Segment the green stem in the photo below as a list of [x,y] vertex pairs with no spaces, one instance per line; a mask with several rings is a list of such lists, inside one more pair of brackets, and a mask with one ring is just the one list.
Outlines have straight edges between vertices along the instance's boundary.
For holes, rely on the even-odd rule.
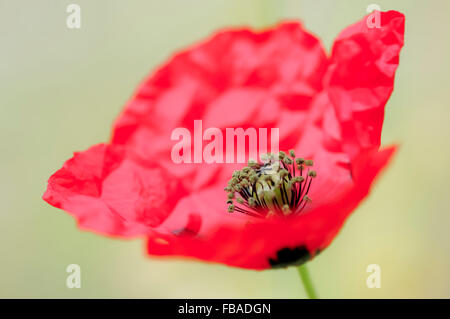
[[305,264],[298,266],[298,272],[304,287],[307,294],[310,299],[316,299],[318,298],[312,283],[311,278],[309,274],[309,272]]

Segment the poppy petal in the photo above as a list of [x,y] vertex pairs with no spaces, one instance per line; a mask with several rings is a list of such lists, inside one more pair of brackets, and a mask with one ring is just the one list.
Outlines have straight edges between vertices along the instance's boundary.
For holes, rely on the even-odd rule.
[[178,183],[166,175],[165,170],[155,167],[146,167],[134,161],[127,157],[123,147],[115,145],[98,144],[83,152],[75,153],[72,159],[68,160],[63,167],[50,177],[43,199],[54,206],[70,212],[77,220],[81,228],[109,235],[129,237],[151,233],[153,228],[161,224],[168,216],[178,200],[185,193]]
[[357,23],[346,28],[337,38],[333,46],[331,59],[327,77],[328,81],[326,89],[333,104],[341,124],[343,142],[343,146],[348,154],[352,157],[356,155],[361,148],[379,147],[384,114],[385,105],[393,90],[395,73],[399,62],[399,54],[404,42],[404,14],[394,11],[375,12],[371,15],[379,14],[380,26],[372,26],[368,22],[372,15],[367,16]]
[[[326,70],[327,58],[320,41],[315,37],[304,30],[299,22],[286,22],[275,28],[259,32],[247,29],[227,30],[219,32],[204,42],[177,54],[142,83],[115,123],[112,142],[124,145],[143,158],[167,161],[170,148],[173,143],[170,139],[172,130],[178,127],[192,128],[194,120],[203,119],[206,127],[216,127],[222,129],[226,127],[280,127],[275,115],[280,114],[280,108],[302,112],[307,109],[315,94],[322,89],[322,78]],[[284,137],[293,132],[293,125],[285,125],[290,128],[282,134]]]

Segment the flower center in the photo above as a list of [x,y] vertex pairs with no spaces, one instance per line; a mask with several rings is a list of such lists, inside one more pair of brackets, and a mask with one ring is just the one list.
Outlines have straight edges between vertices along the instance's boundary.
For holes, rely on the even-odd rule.
[[240,170],[234,171],[228,185],[225,189],[228,193],[228,213],[239,212],[255,217],[262,218],[266,218],[274,216],[294,216],[300,214],[311,200],[308,196],[312,181],[316,176],[316,172],[310,169],[313,165],[313,161],[295,157],[295,152],[290,149],[289,156],[280,151],[277,155],[268,153],[262,156],[262,162],[249,161],[247,166]]

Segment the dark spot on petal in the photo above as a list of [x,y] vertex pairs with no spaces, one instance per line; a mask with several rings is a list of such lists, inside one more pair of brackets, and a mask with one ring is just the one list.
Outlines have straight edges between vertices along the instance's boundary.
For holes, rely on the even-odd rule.
[[275,259],[269,258],[269,262],[272,268],[281,268],[289,266],[294,265],[298,266],[308,261],[311,256],[308,250],[303,246],[293,248],[284,248],[278,251],[276,255],[277,255]]
[[337,165],[346,169],[349,171],[350,178],[353,180],[354,179],[353,174],[353,168],[351,163],[349,162],[338,161],[337,164]]
[[200,215],[196,214],[190,214],[188,218],[188,221],[186,226],[180,229],[173,230],[172,232],[174,235],[181,236],[196,236],[198,233],[200,229],[202,222]]

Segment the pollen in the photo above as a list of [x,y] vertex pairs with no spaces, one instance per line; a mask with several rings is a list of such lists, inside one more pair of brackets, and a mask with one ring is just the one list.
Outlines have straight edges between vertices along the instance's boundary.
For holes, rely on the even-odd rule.
[[228,212],[239,212],[254,217],[261,218],[284,217],[297,216],[304,212],[305,207],[312,201],[308,195],[310,190],[312,181],[317,175],[316,171],[311,169],[314,161],[296,157],[295,151],[291,150],[287,154],[282,151],[277,154],[268,153],[261,156],[261,162],[250,160],[246,166],[240,170],[234,171],[230,180],[224,190],[228,193],[227,196]]

